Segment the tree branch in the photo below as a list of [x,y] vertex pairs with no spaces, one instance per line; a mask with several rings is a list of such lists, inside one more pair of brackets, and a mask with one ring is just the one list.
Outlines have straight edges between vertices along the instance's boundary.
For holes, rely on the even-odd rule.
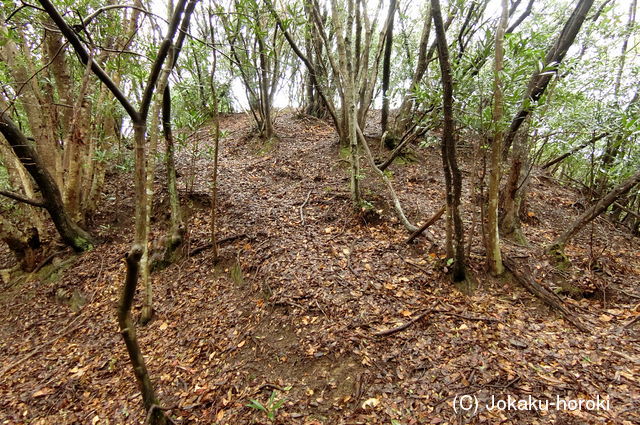
[[[90,57],[89,53],[77,35],[60,14],[50,0],[38,0],[46,12],[57,26],[65,37],[73,47],[81,62],[85,65],[89,64]],[[140,119],[140,115],[124,94],[104,70],[95,61],[91,61],[91,69],[112,93],[120,103],[133,121],[137,123]]]
[[44,208],[45,206],[44,201],[31,199],[14,192],[8,191],[0,190],[0,195],[1,195],[19,202],[25,203],[32,206]]
[[140,105],[138,118],[143,122],[147,120],[150,105],[157,81],[170,48],[171,48],[173,39],[180,23],[182,14],[185,8],[187,0],[179,0],[177,4],[164,39],[161,44],[155,61],[153,64],[145,87]]

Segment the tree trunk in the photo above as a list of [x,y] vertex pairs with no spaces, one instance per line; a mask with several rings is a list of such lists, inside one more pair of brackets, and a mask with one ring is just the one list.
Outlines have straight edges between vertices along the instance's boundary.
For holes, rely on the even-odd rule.
[[563,254],[564,248],[566,244],[570,239],[590,222],[601,214],[621,196],[629,192],[635,186],[640,183],[640,169],[636,173],[615,187],[581,215],[553,242],[546,248],[547,253],[557,254],[555,253]]
[[541,169],[547,169],[560,162],[584,148],[609,135],[609,133],[602,133],[593,137],[588,141],[553,159],[540,166]]
[[270,71],[267,54],[262,36],[256,34],[259,48],[259,60],[260,64],[259,77],[260,102],[261,114],[263,118],[262,129],[262,135],[266,140],[270,140],[273,136],[273,125],[271,113],[271,106],[269,92],[269,75]]
[[344,134],[349,147],[351,164],[350,183],[352,198],[355,205],[359,206],[361,201],[359,185],[360,173],[357,132],[358,120],[356,104],[356,94],[353,55],[352,27],[354,19],[354,0],[347,0],[347,15],[345,16],[342,4],[338,4],[337,0],[332,0],[332,17],[337,37],[337,46],[339,62],[339,77],[343,88],[342,107],[343,122],[345,123]]
[[137,340],[135,324],[131,316],[131,309],[135,295],[138,278],[140,261],[143,254],[144,248],[135,243],[126,258],[127,270],[125,283],[118,307],[118,320],[120,331],[124,340],[134,372],[135,377],[143,398],[143,403],[149,417],[149,423],[155,425],[163,425],[167,423],[166,417],[160,407],[146,366],[145,361]]
[[175,164],[175,144],[171,124],[171,95],[169,86],[167,84],[163,98],[162,119],[165,142],[165,164],[167,172],[167,188],[171,212],[171,222],[169,232],[169,240],[165,251],[164,258],[164,263],[170,263],[174,261],[174,252],[183,242],[185,232],[179,195],[177,185],[177,174]]
[[[35,268],[35,255],[33,243],[33,238],[29,238],[25,233],[20,230],[10,222],[0,215],[0,240],[6,243],[9,248],[13,253],[20,266],[21,271],[30,272]],[[33,228],[35,236],[37,236],[37,231]]]
[[499,225],[502,236],[513,240],[524,245],[528,243],[522,232],[519,214],[520,207],[526,188],[526,184],[524,180],[527,178],[526,171],[528,168],[529,154],[528,135],[521,134],[515,142],[507,181],[502,194],[502,212]]
[[65,243],[78,251],[84,251],[92,248],[95,242],[91,236],[74,222],[68,215],[64,205],[59,187],[41,160],[36,150],[10,118],[7,113],[1,112],[0,117],[0,131],[4,136],[15,153],[34,180],[42,195],[44,207],[49,213],[56,228]]
[[624,38],[621,50],[620,62],[618,68],[615,80],[614,89],[614,96],[618,99],[622,75],[624,69],[626,58],[628,43],[633,27],[635,23],[637,4],[637,0],[631,0],[629,7],[629,13],[627,25],[626,25]]
[[491,151],[487,201],[487,210],[486,245],[487,257],[490,273],[497,277],[504,272],[500,247],[498,224],[498,214],[499,192],[502,164],[501,156],[502,150],[502,129],[503,107],[503,85],[501,75],[504,59],[504,37],[506,28],[508,24],[508,11],[509,7],[508,0],[502,0],[502,14],[496,33],[495,45],[494,78],[493,121],[494,129],[493,138],[491,142]]
[[436,35],[443,90],[443,105],[444,115],[442,145],[442,156],[445,178],[447,205],[447,218],[453,224],[447,227],[453,230],[453,234],[447,244],[453,246],[453,279],[455,283],[465,280],[464,236],[464,230],[461,215],[460,206],[462,182],[462,176],[457,162],[455,140],[455,129],[453,113],[453,81],[449,58],[448,46],[440,6],[439,0],[431,0],[432,14]]
[[391,0],[390,2],[388,14],[388,25],[385,40],[385,47],[383,61],[382,90],[382,97],[381,126],[383,135],[387,129],[389,110],[389,93],[391,62],[391,56],[393,44],[393,30],[395,13],[397,5],[397,0]]
[[[218,103],[218,99],[214,91],[213,98],[213,124],[214,132],[213,136],[214,146],[211,177],[211,212],[210,235],[213,252],[214,262],[218,258],[217,235],[217,208],[218,176],[219,141],[220,137],[220,125]],[[215,72],[215,56],[212,73]]]
[[544,68],[534,73],[529,82],[524,98],[518,111],[512,121],[509,129],[505,135],[503,149],[503,158],[506,158],[519,129],[524,121],[534,109],[537,102],[541,98],[567,52],[573,43],[577,34],[579,31],[594,0],[580,0],[556,41],[547,54],[544,61]]

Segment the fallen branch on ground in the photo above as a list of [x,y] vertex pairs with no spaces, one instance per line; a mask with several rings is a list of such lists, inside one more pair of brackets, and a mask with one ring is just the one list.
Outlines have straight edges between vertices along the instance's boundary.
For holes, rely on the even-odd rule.
[[420,314],[414,318],[407,322],[397,327],[374,333],[375,336],[388,336],[404,330],[408,328],[415,323],[421,320],[434,310],[429,310]]
[[421,234],[429,227],[435,223],[436,221],[440,219],[446,210],[446,203],[424,224],[422,226],[412,233],[410,237],[406,241],[406,243],[410,243],[412,241]]
[[301,205],[299,209],[301,221],[302,226],[303,225],[305,225],[305,221],[303,209],[307,204],[309,200],[312,190],[310,190],[307,195],[305,201]]
[[[424,311],[414,318],[407,322],[394,328],[389,329],[381,331],[374,333],[374,336],[388,336],[404,330],[408,328],[417,322],[421,320],[431,313],[440,313],[449,314],[454,313],[449,310],[430,309],[425,311]],[[468,319],[474,319],[473,317]]]
[[[221,246],[225,244],[233,242],[239,239],[246,238],[248,234],[242,233],[244,234],[235,235],[227,237],[217,241],[217,246]],[[213,243],[208,243],[195,248],[189,252],[188,257],[192,257],[202,252],[203,251],[213,247]]]
[[577,316],[570,311],[559,296],[545,287],[538,283],[532,278],[530,273],[525,274],[518,270],[516,262],[510,258],[504,255],[503,260],[504,265],[511,273],[518,283],[554,310],[558,312],[570,323],[582,332],[590,333],[587,327],[579,320]]

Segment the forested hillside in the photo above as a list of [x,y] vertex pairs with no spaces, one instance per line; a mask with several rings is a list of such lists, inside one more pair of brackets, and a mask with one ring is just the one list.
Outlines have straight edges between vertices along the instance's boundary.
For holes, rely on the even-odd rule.
[[637,0],[483,0],[467,1],[173,0],[166,2],[10,1],[0,11],[0,422],[10,424],[394,424],[631,424],[640,422],[640,209],[639,78]]

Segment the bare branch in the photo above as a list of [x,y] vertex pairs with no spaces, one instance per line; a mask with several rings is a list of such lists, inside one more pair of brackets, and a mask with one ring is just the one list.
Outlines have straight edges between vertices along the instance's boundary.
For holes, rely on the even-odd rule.
[[45,206],[44,202],[40,200],[36,200],[32,199],[11,191],[0,190],[0,195],[1,195],[19,202],[25,203],[32,206],[39,207],[43,207]]
[[[38,0],[45,10],[73,47],[83,64],[87,66],[89,59],[89,53],[77,35],[60,14],[50,0]],[[125,95],[104,70],[93,60],[90,67],[96,75],[111,92],[121,104],[134,122],[140,121],[140,114],[129,101]]]

